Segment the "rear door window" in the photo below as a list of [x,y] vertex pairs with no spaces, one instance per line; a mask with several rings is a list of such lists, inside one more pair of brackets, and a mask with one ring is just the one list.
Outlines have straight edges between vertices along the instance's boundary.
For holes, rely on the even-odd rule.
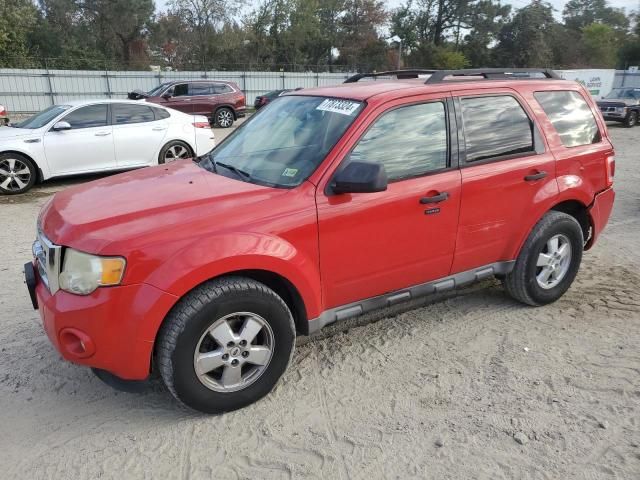
[[213,85],[209,83],[190,83],[188,92],[189,96],[202,96],[211,95],[213,92]]
[[216,84],[212,87],[214,88],[214,93],[219,94],[233,93],[233,90],[229,85],[223,84]]
[[70,124],[72,129],[78,129],[100,127],[105,127],[108,123],[107,116],[108,108],[106,104],[100,104],[96,105],[91,105],[79,108],[71,112],[62,119]]
[[588,104],[578,92],[572,91],[547,91],[533,93],[536,99],[543,109],[559,135],[564,147],[573,147],[601,142],[601,136],[594,116]]
[[495,159],[529,152],[534,153],[533,124],[520,104],[514,97],[508,95],[498,96],[468,97],[461,99],[463,121],[466,150],[466,162],[472,162]]
[[151,108],[151,107],[141,105],[121,104],[112,104],[113,116],[113,120],[115,125],[129,124],[151,122],[155,120],[155,116]]

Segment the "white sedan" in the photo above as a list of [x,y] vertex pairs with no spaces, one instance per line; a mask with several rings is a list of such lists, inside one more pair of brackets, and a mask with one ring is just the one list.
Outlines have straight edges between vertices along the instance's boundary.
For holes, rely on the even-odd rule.
[[160,106],[122,100],[97,100],[93,101],[73,101],[51,107],[19,123],[0,128],[0,193],[9,194],[24,193],[36,183],[54,177],[136,168],[160,164],[181,158],[189,158],[205,154],[214,147],[214,136],[206,117],[190,115]]

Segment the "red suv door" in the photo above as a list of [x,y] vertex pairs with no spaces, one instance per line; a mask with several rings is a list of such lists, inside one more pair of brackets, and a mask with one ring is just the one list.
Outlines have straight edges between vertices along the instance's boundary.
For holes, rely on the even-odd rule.
[[460,199],[460,173],[457,167],[457,148],[449,133],[452,107],[446,96],[431,94],[387,103],[370,113],[341,155],[342,165],[352,160],[374,162],[384,165],[389,179],[388,190],[379,193],[333,194],[328,187],[332,179],[326,177],[317,190],[321,274],[325,308],[332,308],[370,297],[426,282],[449,274],[453,257]]
[[492,90],[492,94],[462,91],[456,102],[460,132],[460,163],[462,178],[462,193],[456,249],[452,272],[457,273],[496,262],[514,259],[521,244],[528,234],[530,229],[551,205],[558,192],[554,158],[534,121],[535,117],[519,94],[509,89]]

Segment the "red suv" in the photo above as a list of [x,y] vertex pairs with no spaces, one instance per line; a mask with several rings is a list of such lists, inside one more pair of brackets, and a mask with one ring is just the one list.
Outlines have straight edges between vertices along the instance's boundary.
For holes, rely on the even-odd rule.
[[26,279],[35,309],[39,308],[49,338],[65,359],[90,367],[110,383],[147,379],[151,372],[159,372],[171,393],[188,406],[206,412],[228,411],[252,403],[271,391],[291,360],[296,334],[312,334],[327,325],[376,309],[494,276],[502,280],[507,293],[525,305],[540,306],[557,300],[568,290],[578,271],[584,250],[590,249],[607,223],[613,204],[614,151],[602,117],[588,92],[577,83],[559,79],[552,71],[487,70],[387,72],[379,76],[399,75],[399,80],[360,81],[377,74],[355,76],[343,85],[289,93],[265,108],[198,162],[183,161],[110,177],[60,192],[43,208],[38,220],[33,262],[25,264]]
[[231,127],[237,118],[245,116],[246,106],[245,96],[236,83],[225,81],[196,80],[198,81],[177,81],[164,83],[148,92],[144,92],[137,90],[129,93],[127,98],[135,100],[145,99],[144,100],[187,113],[207,116],[212,124],[225,128]]

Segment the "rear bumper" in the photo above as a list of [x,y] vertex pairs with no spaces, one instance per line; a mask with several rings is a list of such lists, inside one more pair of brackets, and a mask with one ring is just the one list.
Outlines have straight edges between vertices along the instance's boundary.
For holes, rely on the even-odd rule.
[[151,360],[156,333],[164,318],[177,299],[176,297],[146,284],[131,285],[98,289],[89,296],[74,295],[60,290],[52,296],[36,275],[34,292],[45,332],[54,346],[67,361],[105,370],[123,379],[130,380],[141,380],[147,378],[150,372]]
[[593,229],[592,236],[586,248],[590,248],[595,242],[605,227],[610,217],[614,205],[615,195],[613,188],[610,188],[598,194],[597,194],[592,205],[589,208],[589,213],[592,223]]

